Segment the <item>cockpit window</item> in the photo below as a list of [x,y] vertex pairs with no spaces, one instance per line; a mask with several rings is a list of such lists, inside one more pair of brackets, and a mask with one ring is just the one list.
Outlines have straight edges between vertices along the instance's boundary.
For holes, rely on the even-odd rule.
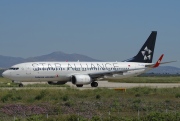
[[20,68],[9,68],[9,70],[18,70]]

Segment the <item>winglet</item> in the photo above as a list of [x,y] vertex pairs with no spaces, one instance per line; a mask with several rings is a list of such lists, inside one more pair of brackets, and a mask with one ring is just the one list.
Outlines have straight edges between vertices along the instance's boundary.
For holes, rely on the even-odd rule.
[[153,67],[154,68],[158,67],[159,66],[164,55],[165,54],[162,54],[156,63]]

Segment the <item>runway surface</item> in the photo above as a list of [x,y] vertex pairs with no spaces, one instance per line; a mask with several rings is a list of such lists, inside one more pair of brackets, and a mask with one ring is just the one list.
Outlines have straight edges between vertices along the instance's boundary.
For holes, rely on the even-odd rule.
[[[141,87],[146,87],[161,88],[169,88],[176,87],[180,87],[180,83],[120,83],[114,82],[102,81],[98,81],[98,87],[101,88],[126,88]],[[69,85],[71,87],[76,87],[76,85],[74,85],[70,82],[68,82],[67,85]],[[83,88],[92,88],[91,85],[83,85]]]
[[[91,89],[103,88],[114,89],[123,88],[127,89],[128,88],[139,87],[143,87],[160,88],[167,88],[180,87],[180,83],[120,83],[114,82],[102,81],[98,81],[98,87],[94,87],[92,88],[90,84],[89,85],[85,85],[82,87],[76,87],[76,85],[74,85],[70,82],[66,83],[68,85],[72,88],[83,90],[86,89]],[[25,87],[27,86],[25,85],[31,84],[35,84],[38,82],[26,82],[22,83],[26,86],[23,87],[1,87],[0,89],[68,89],[65,87],[59,87],[55,86],[49,87]],[[45,84],[45,82],[39,82],[39,84]]]

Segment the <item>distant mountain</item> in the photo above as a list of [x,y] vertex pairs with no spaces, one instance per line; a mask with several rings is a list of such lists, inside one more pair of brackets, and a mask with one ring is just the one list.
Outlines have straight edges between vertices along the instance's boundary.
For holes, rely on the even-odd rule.
[[58,51],[56,52],[55,52],[45,55],[33,57],[26,58],[26,59],[18,57],[16,57],[4,56],[0,55],[0,68],[7,68],[12,66],[13,65],[24,62],[28,62],[43,61],[79,61],[77,60],[82,61],[92,61],[92,62],[96,61],[100,61],[101,60],[97,60],[87,56],[79,54],[68,54]]
[[[24,62],[28,62],[43,61],[78,61],[78,60],[82,62],[83,61],[92,61],[92,62],[96,61],[100,61],[84,55],[73,53],[74,54],[69,54],[62,52],[59,51],[55,52],[45,55],[33,57],[30,57],[25,59],[20,57],[16,57],[4,56],[0,55],[0,68],[7,68],[12,66],[13,65]],[[169,66],[161,66],[159,67],[147,72],[148,73],[165,74],[178,74],[176,73],[180,74],[180,68],[173,67]]]
[[54,52],[49,54],[35,57],[31,57],[26,59],[26,62],[39,61],[79,61],[77,60],[82,61],[100,61],[87,56],[79,54],[74,54],[76,53],[72,54],[68,54],[63,52],[57,51],[59,52]]

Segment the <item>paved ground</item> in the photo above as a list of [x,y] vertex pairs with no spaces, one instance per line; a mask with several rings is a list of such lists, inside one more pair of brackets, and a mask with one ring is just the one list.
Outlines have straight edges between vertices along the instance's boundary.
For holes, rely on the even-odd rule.
[[[98,87],[103,88],[126,88],[141,87],[147,87],[162,88],[167,88],[176,87],[180,87],[180,83],[120,83],[114,82],[102,81],[98,81]],[[71,87],[76,88],[77,88],[75,84],[74,86],[71,82],[67,82],[69,83],[65,83]],[[85,89],[92,88],[90,84],[89,85],[85,85],[81,88]],[[23,84],[25,84],[25,85],[29,84],[33,84],[33,82],[31,83],[27,82]]]
[[[180,87],[180,83],[120,83],[114,82],[102,81],[98,81],[99,86],[97,87],[102,88],[116,89],[119,88],[126,88],[141,87],[145,87],[160,88],[165,88]],[[1,87],[0,89],[48,89],[46,88],[51,89],[66,89],[66,87],[59,87],[53,86],[55,87],[21,87],[23,88],[15,87]],[[82,87],[76,87],[76,85],[74,85],[70,82],[66,83],[66,84],[73,88],[76,88],[81,90],[86,89],[95,89],[97,88],[92,88],[91,85],[85,85]],[[25,85],[30,84],[34,84],[38,82],[25,82],[23,84]],[[45,84],[44,82],[40,82],[40,84]]]
[[[167,88],[176,87],[180,87],[180,83],[122,83],[112,82],[104,81],[100,81],[98,82],[99,86],[97,87],[101,87],[104,88],[102,87],[109,88],[126,88],[141,87],[148,87],[163,88]],[[83,88],[91,88],[91,85],[84,85]],[[72,87],[76,87],[76,86],[69,82],[67,84]]]

